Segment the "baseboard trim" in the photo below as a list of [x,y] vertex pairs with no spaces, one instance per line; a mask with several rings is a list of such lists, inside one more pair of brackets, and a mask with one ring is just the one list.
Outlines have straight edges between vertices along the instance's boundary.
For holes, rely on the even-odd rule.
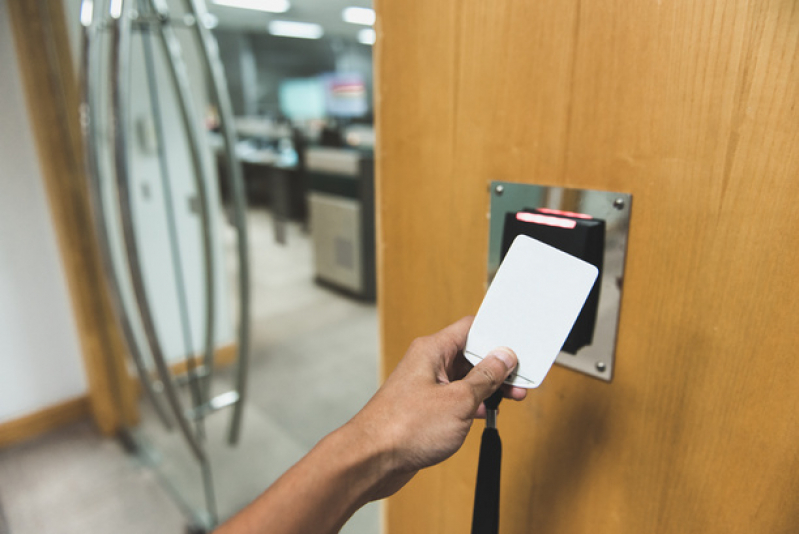
[[[221,346],[216,349],[214,355],[214,368],[218,368],[225,367],[235,362],[237,358],[237,344],[233,343],[228,345]],[[170,365],[170,369],[173,375],[178,376],[188,372],[188,362],[184,360]],[[196,367],[203,365],[204,361],[204,356],[195,356],[192,360],[193,366]]]
[[[214,368],[217,369],[229,366],[237,361],[238,351],[238,345],[234,343],[227,345],[221,346],[216,349],[214,357]],[[170,364],[169,368],[172,376],[177,377],[187,373],[189,366],[186,360]],[[132,375],[130,378],[137,397],[141,395],[143,388],[140,379],[137,375]],[[191,360],[195,368],[204,364],[204,356],[196,356]],[[160,380],[157,372],[153,371],[151,375],[153,380]]]
[[16,444],[37,437],[50,431],[89,416],[90,412],[90,402],[87,394],[82,396],[61,402],[25,416],[5,422],[0,423],[0,448]]
[[[65,425],[75,422],[91,414],[89,395],[82,395],[10,421],[0,423],[0,448],[10,446],[34,438]],[[216,348],[214,365],[215,368],[225,367],[234,363],[237,358],[237,343]],[[187,372],[188,366],[186,360],[170,365],[170,370],[175,377]],[[140,394],[141,387],[137,378],[132,378],[137,395]],[[199,356],[192,358],[195,366],[203,365],[203,357]]]

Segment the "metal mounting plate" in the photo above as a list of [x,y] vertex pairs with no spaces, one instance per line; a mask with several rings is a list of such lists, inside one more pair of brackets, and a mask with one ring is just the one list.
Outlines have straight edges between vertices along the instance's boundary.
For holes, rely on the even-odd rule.
[[613,379],[615,360],[615,352],[632,198],[631,194],[582,189],[574,189],[496,181],[492,181],[490,189],[490,228],[488,258],[488,282],[490,283],[497,270],[499,263],[505,214],[529,208],[546,208],[580,212],[606,221],[604,260],[596,325],[593,343],[579,350],[575,356],[561,351],[556,361],[560,365],[608,382]]

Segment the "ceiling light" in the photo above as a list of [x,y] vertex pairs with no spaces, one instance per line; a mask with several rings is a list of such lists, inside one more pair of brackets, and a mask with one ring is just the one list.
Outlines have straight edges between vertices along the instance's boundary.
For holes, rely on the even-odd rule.
[[86,0],[81,4],[80,17],[80,21],[83,26],[88,27],[91,25],[93,17],[93,0]]
[[279,36],[312,39],[320,39],[324,33],[323,27],[318,24],[300,22],[275,20],[270,22],[268,26],[269,33],[273,35]]
[[213,0],[213,3],[217,5],[231,7],[269,12],[274,13],[285,13],[290,7],[290,2],[287,0]]
[[117,19],[121,18],[122,12],[122,0],[111,0],[109,8],[109,13],[112,18]]
[[358,39],[359,43],[369,45],[373,45],[376,39],[376,35],[375,30],[371,29],[363,29],[358,32]]
[[343,10],[342,15],[343,20],[350,23],[366,25],[370,26],[374,24],[375,20],[375,14],[374,9],[358,7],[348,7]]

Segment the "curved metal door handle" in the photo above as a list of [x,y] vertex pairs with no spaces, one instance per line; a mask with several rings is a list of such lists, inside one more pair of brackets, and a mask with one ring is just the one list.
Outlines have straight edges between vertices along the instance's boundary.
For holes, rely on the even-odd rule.
[[211,182],[206,167],[203,163],[200,151],[201,142],[200,137],[201,128],[195,116],[187,70],[181,54],[180,42],[171,24],[167,5],[159,0],[151,0],[150,5],[159,17],[158,33],[166,58],[171,81],[178,97],[181,119],[187,135],[198,198],[203,246],[203,260],[205,275],[205,293],[206,301],[204,355],[204,365],[206,386],[202,388],[201,403],[207,402],[210,385],[213,374],[215,342],[214,310],[215,304],[215,284],[209,201],[207,191],[207,184]]
[[98,242],[106,285],[117,320],[121,329],[125,343],[133,361],[145,393],[155,409],[157,415],[167,429],[172,429],[172,422],[165,407],[156,392],[146,365],[142,349],[134,333],[131,316],[123,302],[120,280],[112,258],[110,237],[106,226],[107,216],[107,208],[104,201],[101,174],[99,168],[99,150],[100,138],[97,128],[97,114],[98,102],[96,93],[99,81],[100,54],[101,50],[97,39],[99,17],[95,15],[98,10],[93,0],[84,0],[81,6],[82,39],[81,88],[81,124],[86,163],[87,182],[95,234]]
[[246,397],[249,356],[250,306],[250,283],[247,224],[246,219],[246,195],[241,166],[235,152],[236,135],[233,129],[233,111],[216,40],[210,31],[202,22],[202,15],[206,12],[204,3],[197,0],[184,0],[187,11],[193,15],[195,20],[195,33],[200,43],[207,77],[211,82],[211,93],[219,108],[220,124],[223,135],[228,175],[231,187],[234,210],[234,222],[238,232],[239,296],[238,364],[236,389],[238,393],[238,399],[235,404],[229,432],[229,443],[236,444],[239,438],[244,404]]
[[138,305],[146,338],[160,376],[165,388],[165,393],[183,434],[194,456],[202,463],[207,462],[205,452],[186,418],[160,343],[146,292],[138,247],[134,231],[126,138],[127,128],[126,112],[129,108],[128,94],[131,29],[131,22],[124,9],[124,0],[116,0],[112,7],[112,29],[111,74],[113,78],[112,109],[112,122],[114,146],[114,169],[116,176],[118,201],[123,232],[123,240],[127,254],[134,294]]

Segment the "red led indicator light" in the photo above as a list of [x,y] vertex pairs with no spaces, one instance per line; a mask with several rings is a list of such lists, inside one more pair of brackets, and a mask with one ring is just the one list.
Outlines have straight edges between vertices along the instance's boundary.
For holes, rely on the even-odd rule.
[[592,219],[592,216],[585,214],[573,212],[559,210],[547,208],[537,208],[537,211],[553,215],[557,215],[575,218],[584,219]]
[[576,221],[568,219],[538,214],[524,212],[516,213],[516,217],[519,221],[545,225],[569,229],[574,229],[576,226]]

